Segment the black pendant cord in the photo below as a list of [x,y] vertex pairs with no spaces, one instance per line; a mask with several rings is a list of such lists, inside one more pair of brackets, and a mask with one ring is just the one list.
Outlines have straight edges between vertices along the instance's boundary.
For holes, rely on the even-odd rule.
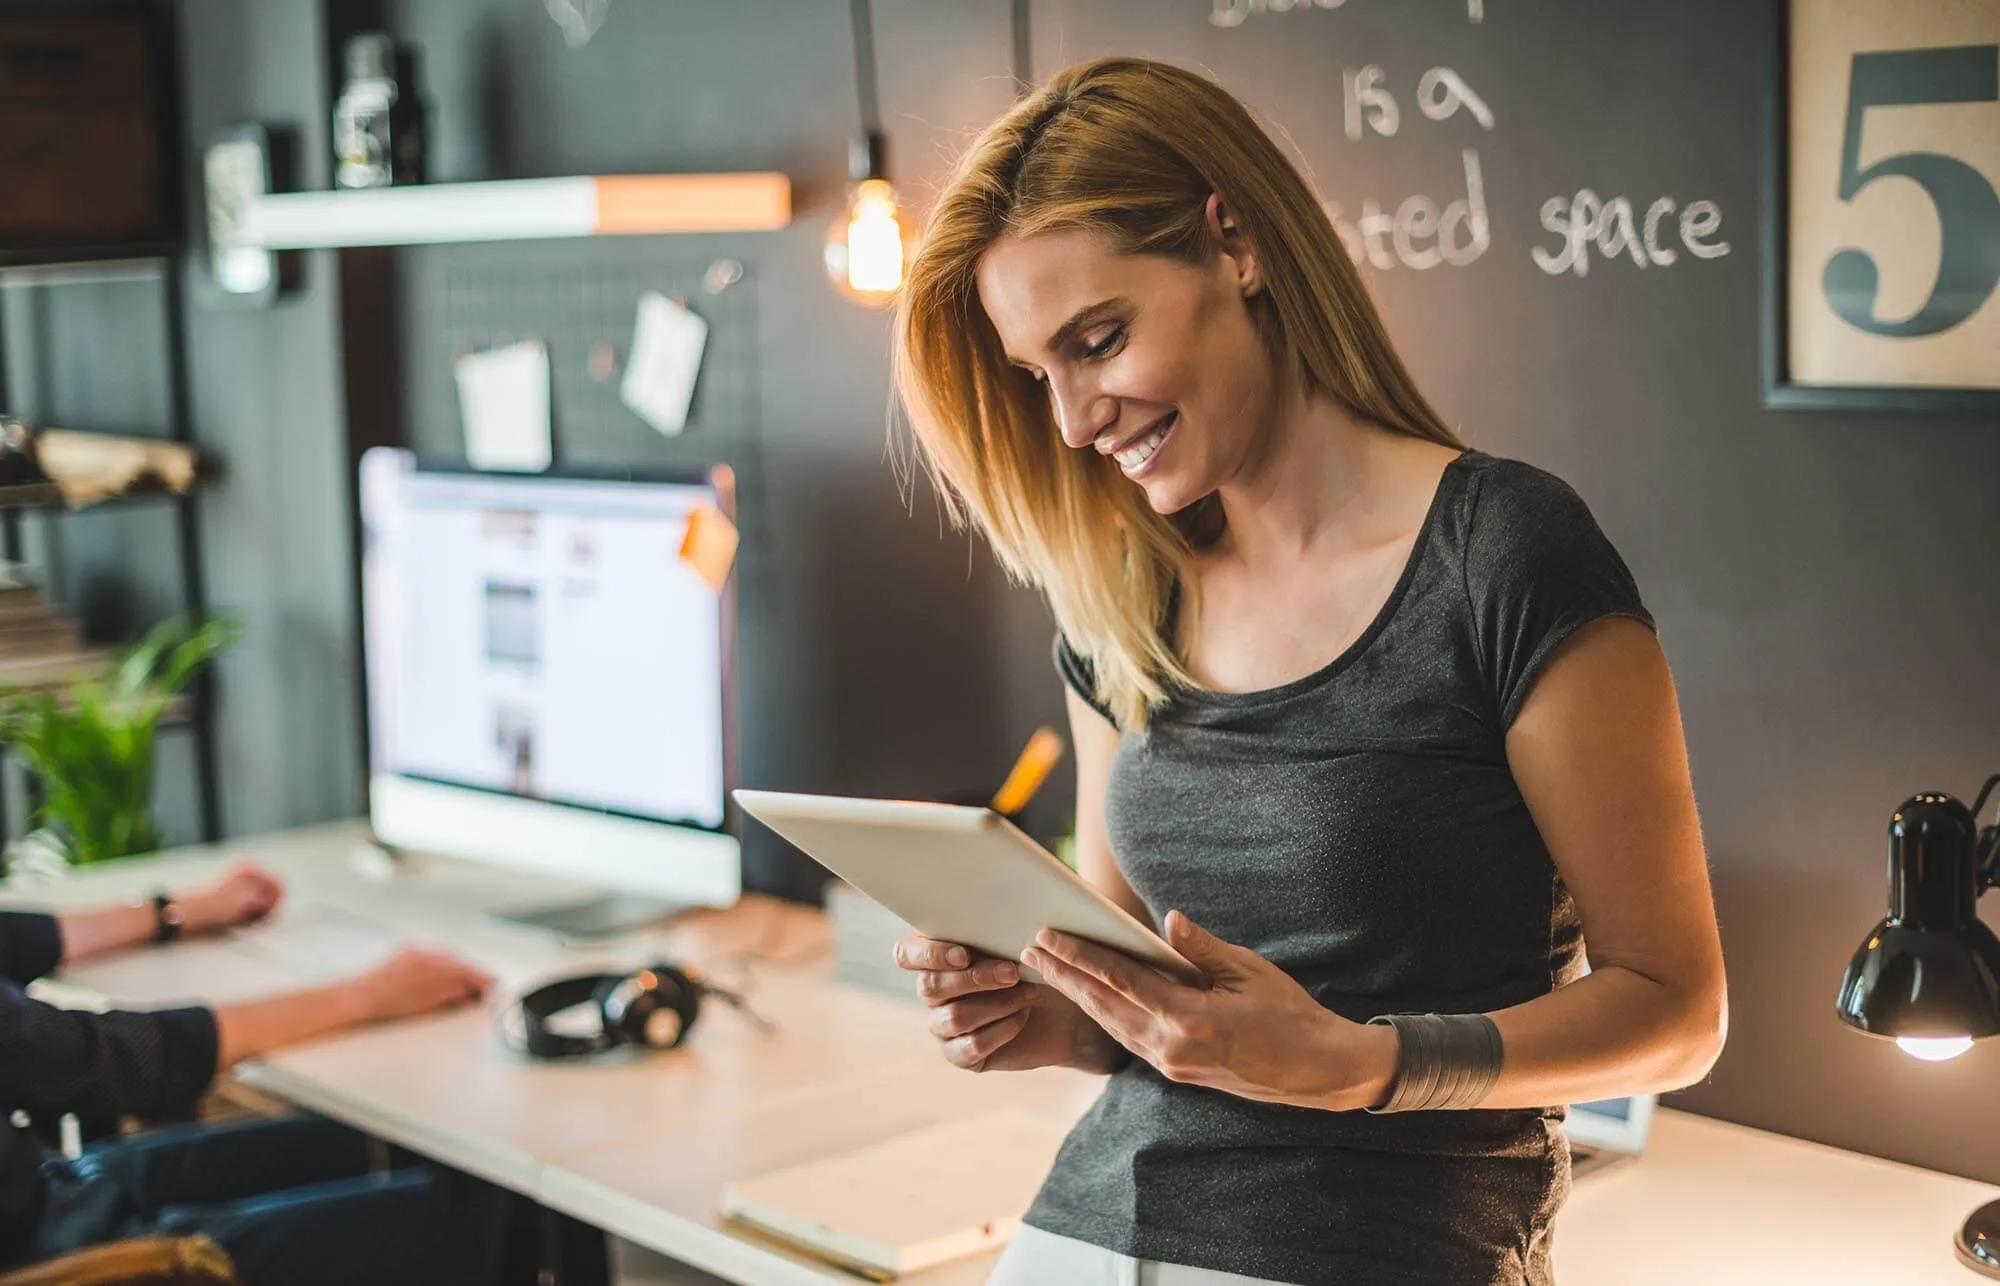
[[880,134],[882,130],[870,0],[851,0],[855,75],[857,96],[862,128],[865,134]]
[[1011,69],[1017,99],[1025,97],[1033,87],[1030,32],[1030,0],[1011,0]]

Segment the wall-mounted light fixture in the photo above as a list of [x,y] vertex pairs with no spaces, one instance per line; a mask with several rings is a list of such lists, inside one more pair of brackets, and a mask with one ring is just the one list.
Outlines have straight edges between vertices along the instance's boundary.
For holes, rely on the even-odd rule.
[[856,89],[863,132],[850,143],[848,201],[829,229],[824,254],[828,275],[844,296],[867,307],[884,307],[891,303],[904,278],[906,230],[896,194],[887,174],[886,139],[881,125],[869,0],[851,0]]

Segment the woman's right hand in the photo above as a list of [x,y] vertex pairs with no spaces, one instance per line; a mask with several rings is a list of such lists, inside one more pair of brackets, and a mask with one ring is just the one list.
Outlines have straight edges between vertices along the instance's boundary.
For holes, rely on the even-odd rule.
[[919,994],[931,1010],[930,1031],[940,1040],[947,1061],[970,1071],[1018,1070],[1057,1065],[1108,1074],[1124,1061],[1124,1052],[1068,998],[1052,988],[1021,980],[1018,963],[980,955],[960,945],[912,935],[897,942],[894,957],[901,968],[919,974]]

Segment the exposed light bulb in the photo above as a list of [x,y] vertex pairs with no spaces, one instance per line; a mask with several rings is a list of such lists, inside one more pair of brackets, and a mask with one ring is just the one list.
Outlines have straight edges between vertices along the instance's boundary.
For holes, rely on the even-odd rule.
[[1970,1036],[1931,1038],[1905,1037],[1897,1038],[1896,1043],[1903,1052],[1915,1058],[1929,1062],[1942,1062],[1956,1058],[1968,1051],[1974,1042]]
[[859,183],[848,216],[848,281],[855,290],[866,292],[892,292],[901,284],[903,275],[903,243],[898,208],[892,188],[886,180],[872,179]]
[[845,213],[834,221],[825,248],[826,267],[834,282],[849,298],[872,307],[888,305],[904,279],[905,241],[901,215],[892,184],[876,176],[857,181]]

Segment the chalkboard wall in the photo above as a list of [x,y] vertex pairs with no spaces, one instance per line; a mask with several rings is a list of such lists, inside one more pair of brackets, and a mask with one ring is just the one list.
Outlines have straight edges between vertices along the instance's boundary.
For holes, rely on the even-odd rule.
[[[1762,96],[1777,60],[1775,0],[1356,0],[1289,6],[1240,0],[1035,0],[1031,52],[1038,71],[1109,51],[1146,54],[1211,71],[1286,134],[1370,263],[1364,272],[1410,365],[1446,416],[1477,446],[1552,468],[1582,491],[1631,564],[1659,624],[1680,690],[1731,975],[1732,1039],[1711,1080],[1675,1098],[1681,1107],[2000,1182],[2000,1041],[1943,1066],[1920,1065],[1836,1022],[1832,994],[1849,953],[1884,908],[1883,829],[1894,805],[1918,788],[1967,792],[2000,764],[2000,425],[1993,418],[1766,411],[1759,396]],[[757,784],[897,793],[956,790],[993,777],[1035,723],[1061,717],[1044,612],[963,541],[942,535],[932,499],[919,490],[907,509],[884,459],[887,325],[833,298],[816,261],[855,120],[844,0],[612,1],[599,34],[572,50],[537,0],[405,0],[387,12],[428,53],[442,178],[713,168],[782,168],[798,184],[798,222],[783,234],[578,247],[513,246],[517,259],[601,274],[616,256],[657,252],[664,267],[727,253],[750,268],[765,550],[745,607],[745,759]],[[356,779],[345,516],[329,262],[313,255],[301,298],[261,317],[194,302],[197,427],[238,464],[207,520],[213,591],[251,612],[252,642],[224,675],[225,802],[236,831],[351,812]],[[877,0],[883,108],[903,189],[920,201],[964,137],[1008,102],[1009,29],[1005,0]],[[290,120],[323,149],[326,57],[315,0],[184,0],[196,127],[245,116]],[[1564,221],[1621,198],[1639,238],[1564,261]],[[584,429],[559,447],[596,458],[665,459],[672,447],[635,422]],[[404,321],[432,315],[444,250],[403,255]],[[453,430],[411,382],[402,430],[420,446],[449,446]],[[115,405],[60,363],[45,363],[47,407]],[[50,323],[72,341],[121,336],[108,310],[80,306]],[[798,875],[777,863],[760,874],[784,886]]]

